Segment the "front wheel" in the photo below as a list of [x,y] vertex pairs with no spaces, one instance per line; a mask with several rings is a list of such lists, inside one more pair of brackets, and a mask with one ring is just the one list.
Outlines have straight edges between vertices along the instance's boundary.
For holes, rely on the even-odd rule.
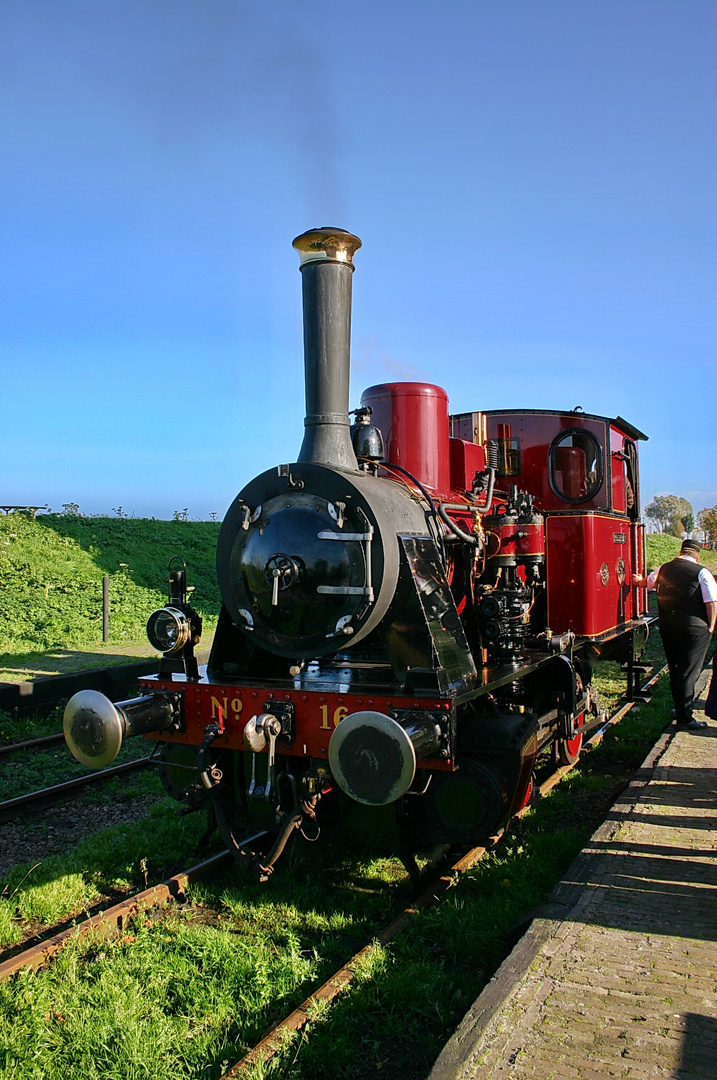
[[[582,732],[577,732],[572,739],[557,739],[557,753],[559,763],[564,766],[572,766],[578,761],[582,747],[583,739]],[[584,713],[581,713],[576,722],[576,727],[579,728],[583,726],[584,722]]]

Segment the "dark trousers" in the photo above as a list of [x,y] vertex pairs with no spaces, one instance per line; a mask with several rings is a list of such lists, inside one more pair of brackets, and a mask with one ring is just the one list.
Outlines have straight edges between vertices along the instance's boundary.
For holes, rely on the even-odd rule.
[[702,668],[711,637],[707,624],[703,628],[692,627],[679,629],[661,626],[660,630],[669,670],[671,691],[675,706],[677,724],[689,723],[693,718],[692,713],[695,685]]
[[705,703],[705,715],[712,719],[717,719],[717,649],[713,657],[713,673],[707,699]]

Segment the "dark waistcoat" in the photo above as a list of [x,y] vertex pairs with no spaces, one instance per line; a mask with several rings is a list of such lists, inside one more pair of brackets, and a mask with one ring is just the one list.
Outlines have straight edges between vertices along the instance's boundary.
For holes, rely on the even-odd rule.
[[701,568],[699,564],[691,559],[679,557],[661,566],[656,583],[659,619],[661,628],[680,628],[701,627],[708,623],[707,610],[701,595],[698,579]]

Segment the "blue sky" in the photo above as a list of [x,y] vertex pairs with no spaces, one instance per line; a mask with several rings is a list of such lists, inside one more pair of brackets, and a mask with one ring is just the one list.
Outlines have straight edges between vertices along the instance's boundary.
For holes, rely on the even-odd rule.
[[408,377],[444,385],[454,411],[499,408],[574,408],[628,419],[651,437],[642,447],[643,500],[674,491],[700,508],[717,503],[715,459],[715,149],[717,5],[711,0],[456,0],[450,3],[231,0],[5,0],[0,13],[0,374],[0,503],[78,503],[84,512],[166,517],[187,506],[191,517],[221,516],[247,479],[277,462],[294,460],[301,443],[304,413],[299,271],[291,240],[306,228],[327,224],[349,228],[364,240],[355,260],[352,405],[370,383]]

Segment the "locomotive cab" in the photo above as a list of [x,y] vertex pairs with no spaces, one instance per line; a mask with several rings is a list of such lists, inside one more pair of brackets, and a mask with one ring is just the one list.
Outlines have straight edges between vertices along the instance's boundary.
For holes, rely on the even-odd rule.
[[642,631],[647,610],[643,591],[632,586],[632,573],[644,574],[644,527],[640,520],[638,458],[637,442],[648,437],[620,417],[612,419],[575,410],[568,412],[510,410],[452,416],[452,432],[463,434],[478,429],[477,415],[498,460],[498,483],[512,483],[534,495],[535,505],[545,519],[547,625],[553,633],[573,632],[580,639],[589,639],[604,656],[626,644],[618,639],[633,629]]

